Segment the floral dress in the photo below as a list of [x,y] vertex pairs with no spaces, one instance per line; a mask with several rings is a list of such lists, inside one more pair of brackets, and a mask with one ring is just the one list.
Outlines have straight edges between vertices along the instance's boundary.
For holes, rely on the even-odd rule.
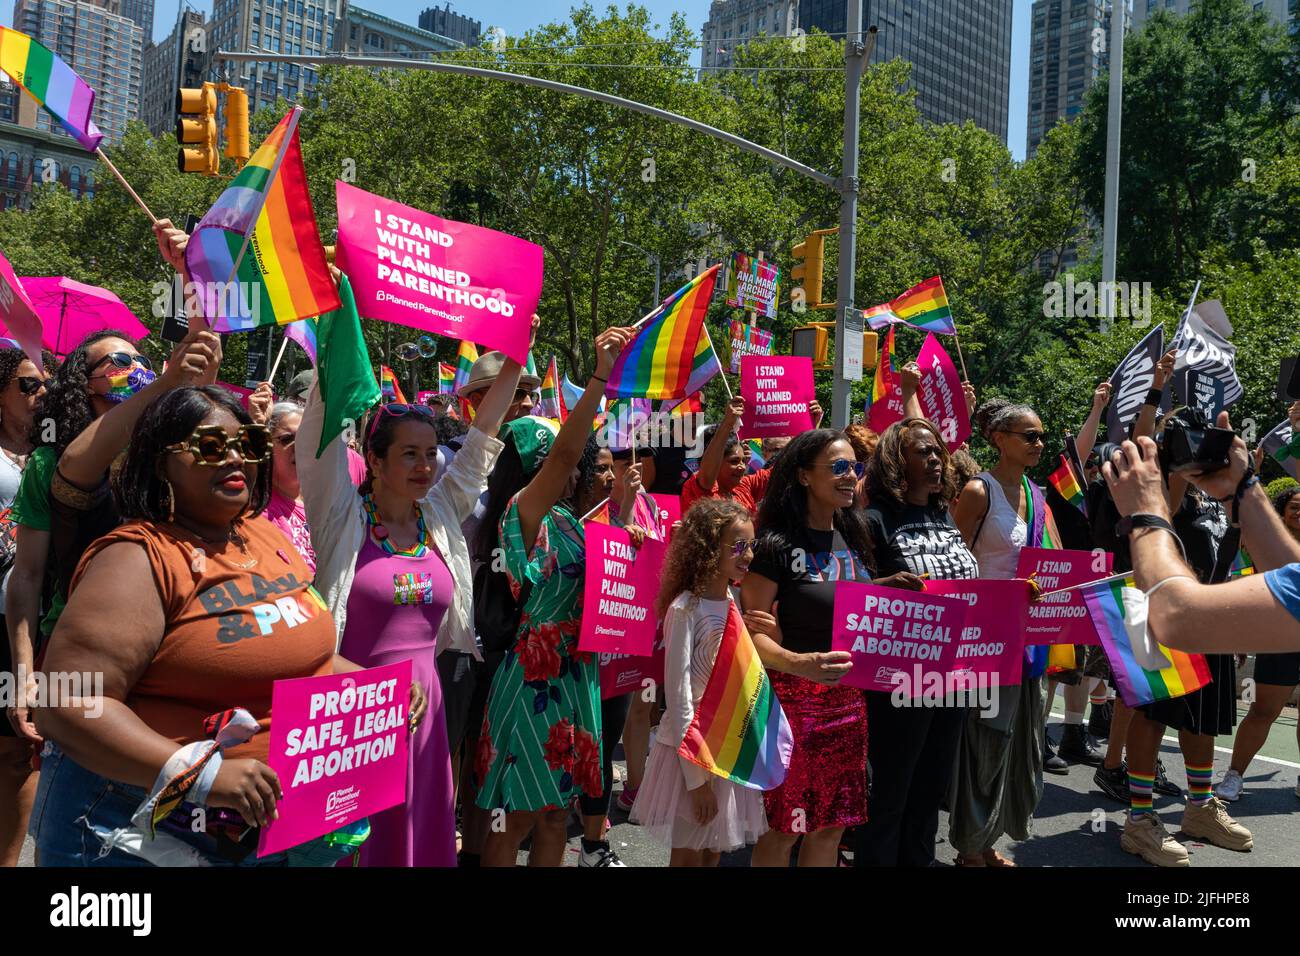
[[474,773],[480,808],[530,812],[568,808],[581,794],[597,798],[603,791],[598,666],[593,654],[577,652],[585,567],[585,546],[582,528],[566,508],[555,506],[543,519],[533,548],[529,552],[523,540],[516,496],[501,519],[500,534],[510,587],[517,598],[525,581],[533,586],[524,606],[517,641],[494,676],[475,758]]

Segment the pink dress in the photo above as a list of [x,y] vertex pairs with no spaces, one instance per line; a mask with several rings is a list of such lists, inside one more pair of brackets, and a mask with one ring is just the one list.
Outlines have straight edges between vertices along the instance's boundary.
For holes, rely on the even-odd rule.
[[263,515],[284,534],[304,560],[314,576],[316,569],[316,558],[312,543],[304,506],[301,502],[293,501],[274,489]]
[[372,832],[360,851],[363,866],[455,867],[456,857],[452,775],[442,693],[435,663],[437,633],[452,600],[454,581],[441,555],[433,548],[422,558],[389,555],[367,535],[356,562],[355,577],[348,597],[347,621],[339,654],[363,668],[411,660],[413,680],[420,682],[428,698],[428,712],[411,741],[406,803],[370,817]]

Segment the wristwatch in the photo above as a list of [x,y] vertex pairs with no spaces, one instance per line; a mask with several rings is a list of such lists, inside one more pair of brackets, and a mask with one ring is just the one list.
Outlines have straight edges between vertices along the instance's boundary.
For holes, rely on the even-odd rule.
[[1116,524],[1115,531],[1117,537],[1126,537],[1134,530],[1144,528],[1159,528],[1167,531],[1177,537],[1176,531],[1168,520],[1161,516],[1148,513],[1140,513],[1124,517]]

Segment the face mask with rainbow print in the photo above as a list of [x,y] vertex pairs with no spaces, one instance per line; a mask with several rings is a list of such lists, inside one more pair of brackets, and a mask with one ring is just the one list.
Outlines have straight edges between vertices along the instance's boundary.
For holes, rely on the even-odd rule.
[[103,397],[111,402],[119,403],[129,398],[156,380],[156,374],[150,370],[137,366],[128,371],[122,371],[108,376],[109,390]]

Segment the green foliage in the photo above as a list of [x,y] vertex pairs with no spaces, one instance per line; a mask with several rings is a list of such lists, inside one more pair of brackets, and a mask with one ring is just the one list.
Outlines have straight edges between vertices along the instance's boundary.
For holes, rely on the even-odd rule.
[[1284,492],[1294,488],[1300,488],[1300,483],[1288,476],[1276,479],[1269,483],[1266,488],[1266,493],[1270,500],[1274,500]]

